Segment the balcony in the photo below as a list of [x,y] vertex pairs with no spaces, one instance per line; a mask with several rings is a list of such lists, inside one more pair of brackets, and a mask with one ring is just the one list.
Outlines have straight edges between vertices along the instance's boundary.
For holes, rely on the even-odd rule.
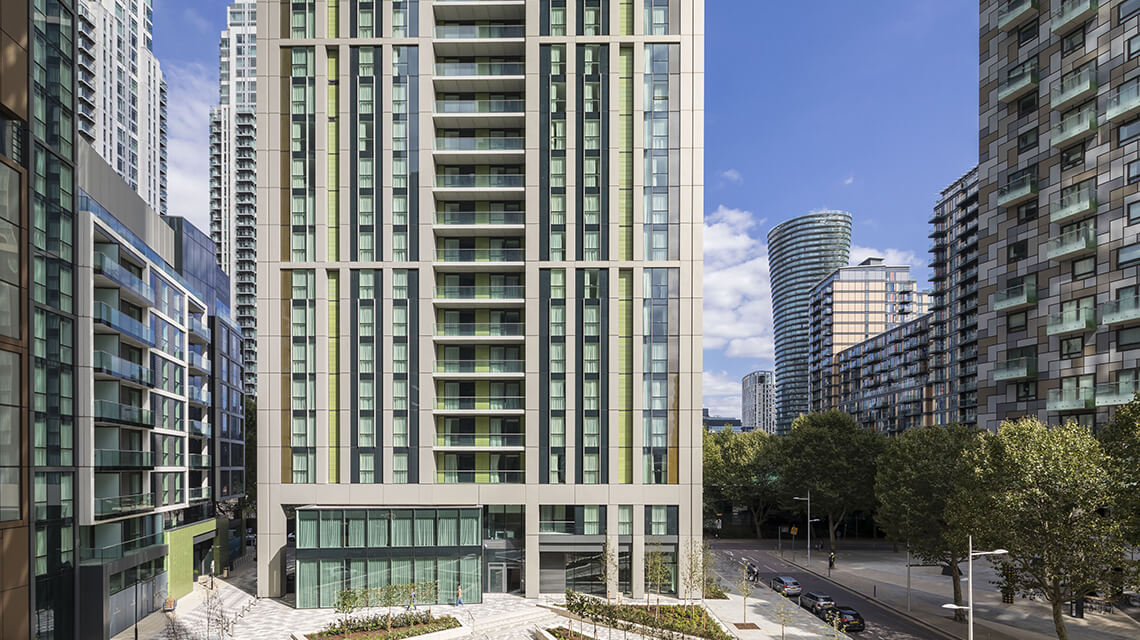
[[1045,253],[1047,258],[1053,260],[1063,260],[1087,254],[1096,250],[1097,246],[1096,230],[1092,227],[1082,226],[1050,239],[1045,246]]
[[513,301],[522,302],[525,297],[525,287],[521,285],[485,285],[454,286],[440,285],[436,287],[435,298],[441,300],[468,301]]
[[473,411],[490,412],[523,412],[525,401],[525,396],[437,396],[435,410],[439,412],[469,412]]
[[208,486],[204,487],[193,487],[189,489],[189,501],[192,502],[203,501],[211,499],[212,495],[212,488]]
[[212,428],[210,423],[202,420],[188,420],[187,423],[188,427],[188,431],[191,435],[209,437],[212,435]]
[[437,482],[443,484],[517,484],[525,482],[525,471],[521,470],[443,470],[437,471]]
[[1107,106],[1106,115],[1108,122],[1114,122],[1127,118],[1140,112],[1140,79],[1134,79],[1120,86],[1110,95]]
[[521,189],[525,187],[525,175],[519,174],[455,174],[451,175],[436,175],[435,188],[444,189]]
[[1096,405],[1095,398],[1095,391],[1091,388],[1081,388],[1073,389],[1052,389],[1048,391],[1047,402],[1047,411],[1068,411],[1093,409]]
[[1064,0],[1058,9],[1052,13],[1051,22],[1051,28],[1052,32],[1060,34],[1096,15],[1099,3],[1095,0]]
[[154,464],[153,452],[149,451],[103,449],[94,449],[94,463],[96,467],[109,468],[153,468]]
[[435,254],[436,262],[455,263],[522,263],[525,259],[525,249],[521,248],[460,248],[456,249],[438,248]]
[[524,228],[526,213],[519,211],[436,211],[434,220],[435,226],[462,227],[469,227],[472,231],[479,227],[512,227],[520,231]]
[[525,434],[517,433],[466,433],[440,432],[436,435],[435,448],[471,449],[494,448],[506,448],[521,449],[525,444]]
[[521,25],[440,25],[435,27],[435,39],[462,39],[466,40],[477,39],[520,39],[525,37],[525,27]]
[[102,374],[141,386],[153,386],[153,376],[150,369],[141,365],[103,351],[94,351],[92,368],[96,374]]
[[1025,174],[1009,182],[998,189],[997,198],[997,206],[1011,207],[1036,197],[1038,190],[1036,176],[1032,174]]
[[1081,102],[1085,99],[1094,95],[1098,87],[1096,80],[1096,71],[1094,66],[1088,65],[1063,77],[1060,81],[1054,84],[1051,93],[1051,105],[1053,109],[1062,111]]
[[189,336],[198,338],[203,344],[209,344],[211,337],[211,331],[203,322],[201,318],[190,314],[188,322]]
[[521,116],[525,111],[525,100],[519,99],[501,99],[497,100],[436,100],[435,105],[436,115],[449,114],[477,114],[481,115],[502,114]]
[[116,402],[105,400],[94,400],[94,418],[98,421],[132,425],[136,426],[153,427],[153,415],[151,411],[137,406],[121,404]]
[[1035,378],[1037,374],[1037,363],[1036,358],[1029,358],[1023,357],[1008,360],[996,363],[993,376],[994,381],[1007,381],[1028,379]]
[[434,337],[457,338],[483,337],[496,338],[504,337],[520,339],[525,336],[525,323],[436,323]]
[[1028,281],[995,293],[993,303],[993,311],[1008,311],[1037,304],[1037,294],[1035,281]]
[[100,563],[110,560],[116,560],[154,547],[163,546],[164,535],[160,533],[154,533],[118,543],[97,548],[80,548],[79,553],[80,562],[94,561],[94,563]]
[[521,80],[525,73],[525,62],[441,62],[435,64],[434,75],[447,78],[462,77],[496,78],[501,77],[517,77]]
[[1095,405],[1098,407],[1123,405],[1129,403],[1136,397],[1137,391],[1140,391],[1140,385],[1137,381],[1133,380],[1131,381],[1121,381],[1096,385],[1095,390]]
[[1091,309],[1084,309],[1078,308],[1051,314],[1048,319],[1047,335],[1053,336],[1089,332],[1094,331],[1096,327],[1095,314]]
[[485,359],[471,358],[473,359],[441,359],[436,361],[435,373],[440,374],[523,374],[525,370],[525,360]]
[[1005,103],[1010,103],[1024,96],[1038,88],[1039,81],[1038,70],[1034,67],[1014,73],[1008,76],[1006,80],[1000,83],[997,92],[998,100]]
[[190,402],[203,405],[209,405],[210,403],[211,395],[209,391],[200,387],[188,386],[187,391],[187,396]]
[[154,493],[142,493],[132,495],[105,497],[95,497],[94,502],[94,510],[96,518],[106,518],[120,516],[135,512],[153,509],[154,505]]
[[208,374],[210,371],[210,361],[208,357],[202,354],[190,350],[187,355],[187,361],[191,369],[195,369],[201,372]]
[[1057,147],[1065,146],[1091,135],[1097,131],[1097,122],[1098,116],[1095,106],[1091,106],[1073,113],[1066,117],[1053,129],[1051,137],[1051,145]]
[[193,469],[203,469],[211,467],[211,456],[204,454],[190,454],[188,457],[188,466]]
[[151,287],[141,279],[121,265],[112,257],[96,251],[94,255],[94,270],[96,275],[101,276],[120,287],[120,296],[124,292],[134,298],[133,302],[140,306],[150,306],[153,302],[153,293]]
[[433,153],[436,162],[449,165],[494,164],[518,164],[522,162],[525,152],[525,138],[516,136],[464,136],[462,137],[437,137]]
[[1083,182],[1075,188],[1064,189],[1050,198],[1049,208],[1051,222],[1061,222],[1069,219],[1096,211],[1098,205],[1095,179]]
[[123,336],[146,346],[154,346],[152,333],[150,327],[103,302],[94,301],[92,309],[94,323],[111,328]]
[[997,12],[997,25],[1000,30],[1007,31],[1014,29],[1022,24],[1030,18],[1037,14],[1038,10],[1038,4],[1037,0],[1009,0],[1006,4],[999,8]]

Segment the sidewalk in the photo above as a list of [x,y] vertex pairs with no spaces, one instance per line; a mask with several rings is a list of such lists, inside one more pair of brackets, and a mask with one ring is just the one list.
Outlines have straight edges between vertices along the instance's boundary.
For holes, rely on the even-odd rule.
[[[948,611],[940,606],[953,600],[951,579],[941,573],[941,567],[911,567],[911,611],[907,612],[906,575],[906,552],[894,553],[888,550],[859,550],[837,551],[837,566],[831,573],[830,580],[952,634],[966,637],[966,625],[952,622]],[[988,561],[976,560],[974,564],[975,635],[978,640],[1051,640],[1056,638],[1050,606],[1044,602],[1019,598],[1012,604],[1002,604],[999,591],[990,583],[997,578]],[[1140,624],[1123,613],[1105,614],[1086,612],[1084,619],[1064,616],[1070,640],[1134,640],[1140,636]],[[828,577],[827,551],[812,553],[811,571],[822,577]],[[794,560],[797,565],[806,567],[805,550],[799,550]],[[785,548],[783,559],[793,561],[791,553]],[[966,596],[966,575],[963,575],[963,600]]]
[[[768,589],[757,588],[747,602],[747,622],[755,624],[759,629],[739,629],[734,624],[745,620],[741,595],[729,594],[729,600],[705,600],[705,607],[733,634],[742,640],[755,640],[810,638],[814,640],[834,637],[834,630],[821,620],[787,599]],[[787,622],[782,635],[780,620],[782,615],[786,615]],[[849,636],[840,632],[839,637],[848,640]]]

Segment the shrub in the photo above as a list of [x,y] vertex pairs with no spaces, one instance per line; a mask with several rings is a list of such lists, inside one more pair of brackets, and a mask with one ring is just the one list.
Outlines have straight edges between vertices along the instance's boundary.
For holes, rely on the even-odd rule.
[[573,632],[564,627],[555,627],[557,628],[547,629],[549,633],[559,640],[593,640],[595,639],[577,632]]
[[386,640],[396,640],[457,627],[460,622],[451,616],[435,617],[428,611],[408,611],[391,617],[391,631],[385,632],[388,620],[386,615],[374,615],[340,620],[330,623],[319,633],[310,635],[310,639],[333,639],[353,634],[376,631],[381,633],[358,639],[382,638]]
[[645,605],[611,604],[603,600],[571,591],[566,592],[566,605],[568,611],[583,618],[597,621],[609,619],[625,620],[660,632],[654,635],[660,638],[672,637],[674,633],[681,633],[711,640],[735,640],[734,636],[727,634],[702,606],[666,605],[651,609]]
[[708,580],[704,587],[704,597],[707,599],[728,599],[728,596],[721,586],[716,581]]

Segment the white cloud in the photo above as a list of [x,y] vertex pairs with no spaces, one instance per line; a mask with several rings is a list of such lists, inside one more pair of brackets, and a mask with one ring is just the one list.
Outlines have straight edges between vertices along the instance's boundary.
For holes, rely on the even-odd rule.
[[704,331],[703,344],[706,349],[722,350],[727,357],[772,359],[774,353],[772,326],[772,310],[766,245],[749,234],[749,230],[764,222],[755,218],[751,212],[721,206],[705,218],[704,250],[705,258],[704,285]]
[[887,265],[896,266],[911,266],[911,277],[918,280],[920,289],[925,288],[928,269],[928,261],[926,256],[917,254],[911,250],[889,248],[885,249],[878,249],[856,245],[852,245],[850,253],[850,264],[854,265],[870,257],[882,257]]
[[731,379],[725,371],[715,372],[705,371],[702,376],[703,380],[703,407],[709,409],[711,415],[729,417],[741,417],[741,384],[739,380]]
[[208,181],[209,177],[208,155],[209,149],[209,109],[216,100],[218,88],[215,77],[205,66],[198,64],[167,64],[163,68],[168,88],[168,214],[186,217],[203,231],[208,233],[209,203]]
[[850,176],[845,179],[844,179],[842,184],[845,186],[849,186],[855,182],[855,178],[854,176]]
[[185,23],[197,30],[206,33],[213,32],[212,26],[209,21],[198,13],[192,7],[185,7],[182,13],[182,17]]
[[721,178],[725,181],[738,184],[743,182],[743,178],[740,172],[737,169],[731,168],[721,172]]

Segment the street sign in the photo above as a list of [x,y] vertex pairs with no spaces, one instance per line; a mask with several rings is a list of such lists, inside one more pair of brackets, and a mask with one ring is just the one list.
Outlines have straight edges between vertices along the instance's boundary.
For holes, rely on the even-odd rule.
[[798,527],[793,526],[792,528],[791,526],[790,532],[792,536],[796,536],[798,531]]

